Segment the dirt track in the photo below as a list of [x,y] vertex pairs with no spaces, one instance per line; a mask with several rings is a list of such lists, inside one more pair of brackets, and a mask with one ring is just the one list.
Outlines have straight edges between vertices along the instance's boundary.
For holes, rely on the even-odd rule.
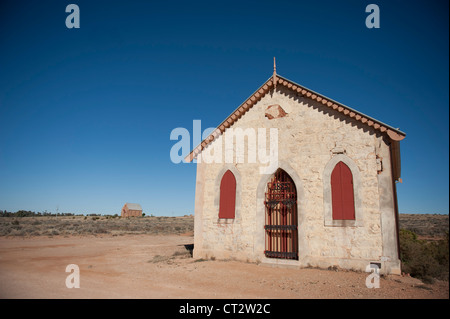
[[[113,236],[36,237],[22,238],[0,237],[0,298],[185,298],[189,299],[218,298],[415,298],[449,298],[449,283],[438,281],[431,285],[424,285],[418,280],[407,277],[393,276],[381,277],[380,289],[368,289],[365,284],[367,273],[310,269],[273,268],[261,265],[233,261],[207,260],[194,260],[184,246],[194,243],[192,236],[167,235],[137,235]],[[80,288],[68,289],[65,284],[66,278],[69,274],[65,271],[67,264],[78,264],[80,271]]]

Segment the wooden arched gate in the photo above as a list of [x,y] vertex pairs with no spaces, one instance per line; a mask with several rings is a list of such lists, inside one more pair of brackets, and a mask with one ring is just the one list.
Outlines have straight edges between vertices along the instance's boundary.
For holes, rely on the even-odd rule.
[[298,260],[298,235],[297,196],[296,187],[290,176],[283,169],[278,169],[267,185],[267,191],[265,194],[265,256],[272,258],[293,259]]

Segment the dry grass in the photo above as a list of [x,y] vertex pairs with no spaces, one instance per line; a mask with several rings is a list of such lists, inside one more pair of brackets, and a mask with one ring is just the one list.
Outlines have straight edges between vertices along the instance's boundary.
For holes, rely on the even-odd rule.
[[419,236],[419,238],[431,240],[440,239],[445,238],[447,233],[449,232],[449,215],[427,214],[399,214],[399,218],[400,228],[408,230],[413,232]]
[[[0,217],[0,236],[56,236],[109,234],[114,235],[137,234],[181,234],[193,232],[193,217],[151,217],[125,218],[109,216],[45,216],[23,217]],[[400,228],[409,230],[415,232],[420,238],[427,239],[439,239],[444,238],[449,229],[449,215],[400,214]]]
[[[137,234],[181,234],[193,232],[193,217],[151,217],[125,218],[109,216],[44,216],[22,217],[0,217],[0,236],[56,236],[109,234],[114,235]],[[400,228],[409,230],[415,232],[420,238],[427,239],[438,239],[445,238],[445,235],[449,228],[449,219],[448,215],[400,214]]]
[[109,234],[114,236],[132,234],[154,234],[159,235],[193,233],[193,227],[194,221],[193,217],[148,217],[126,218],[107,216],[43,216],[39,217],[4,217],[0,218],[0,236],[59,236],[94,235]]

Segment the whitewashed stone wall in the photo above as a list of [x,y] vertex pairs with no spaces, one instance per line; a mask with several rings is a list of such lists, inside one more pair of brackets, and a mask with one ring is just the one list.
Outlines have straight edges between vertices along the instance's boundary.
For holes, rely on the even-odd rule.
[[[260,164],[245,163],[226,164],[223,156],[222,163],[197,163],[194,258],[233,258],[246,261],[253,261],[302,267],[309,266],[325,267],[334,266],[364,271],[369,262],[383,262],[383,271],[389,273],[400,272],[397,248],[393,208],[392,192],[389,150],[382,136],[378,135],[370,128],[320,104],[299,96],[284,87],[279,87],[275,93],[267,94],[234,124],[231,128],[278,128],[278,152],[280,165],[293,179],[297,186],[298,208],[299,261],[265,258],[264,253],[264,192],[269,176],[259,174]],[[358,169],[360,210],[356,224],[348,226],[326,226],[326,206],[331,204],[324,194],[325,184],[331,181],[324,181],[324,169],[333,156],[345,156]],[[219,188],[222,176],[227,169],[232,169],[237,181],[236,219],[223,221],[218,218]],[[264,116],[266,108],[274,104],[280,105],[288,115],[270,120]],[[383,172],[377,173],[377,154],[383,154]],[[380,192],[388,192],[382,205],[388,208],[383,216],[380,205]],[[207,152],[217,143],[224,141],[219,139],[208,146]],[[389,232],[384,238],[382,232]]]

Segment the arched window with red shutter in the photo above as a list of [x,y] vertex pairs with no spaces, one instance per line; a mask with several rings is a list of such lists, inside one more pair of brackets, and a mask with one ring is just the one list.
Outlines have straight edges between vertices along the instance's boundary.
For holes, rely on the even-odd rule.
[[220,195],[219,214],[219,218],[234,219],[235,217],[236,195],[236,180],[234,174],[228,169],[223,176],[221,181],[220,188]]
[[336,164],[333,170],[331,176],[332,209],[332,214],[333,220],[355,220],[355,206],[354,199],[353,178],[352,173],[349,167],[341,161]]

